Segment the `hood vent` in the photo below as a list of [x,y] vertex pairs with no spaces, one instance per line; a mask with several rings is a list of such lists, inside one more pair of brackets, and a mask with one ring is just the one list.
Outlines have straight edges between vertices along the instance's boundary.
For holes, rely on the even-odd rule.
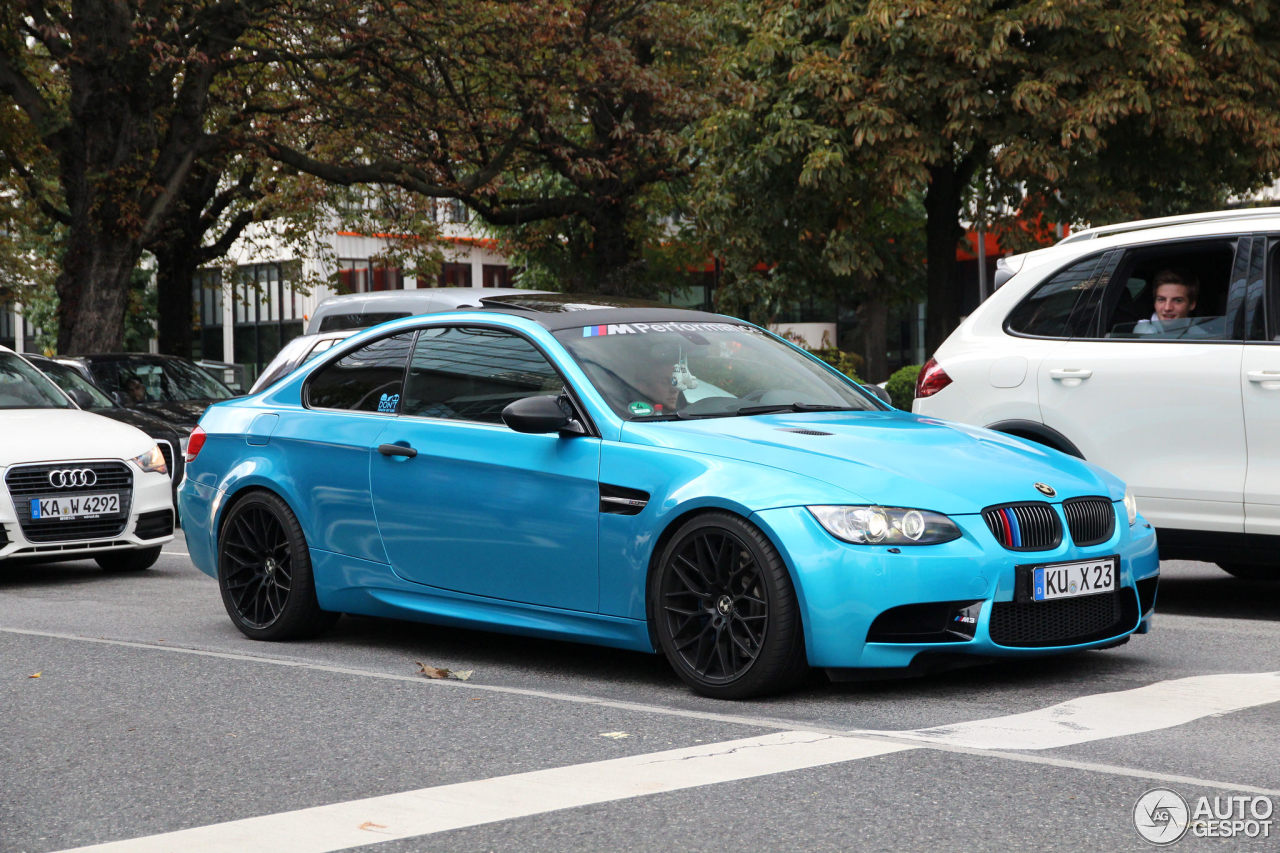
[[803,435],[822,436],[826,436],[833,435],[833,433],[811,429],[799,428],[780,428],[779,431],[789,432]]

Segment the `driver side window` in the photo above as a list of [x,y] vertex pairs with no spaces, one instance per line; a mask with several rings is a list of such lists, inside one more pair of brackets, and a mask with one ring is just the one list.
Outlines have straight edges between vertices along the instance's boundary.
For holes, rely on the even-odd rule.
[[563,380],[546,358],[529,340],[503,330],[475,327],[431,327],[421,330],[411,358],[402,412],[407,415],[500,424],[502,409],[511,402],[528,396],[559,395],[564,389]]

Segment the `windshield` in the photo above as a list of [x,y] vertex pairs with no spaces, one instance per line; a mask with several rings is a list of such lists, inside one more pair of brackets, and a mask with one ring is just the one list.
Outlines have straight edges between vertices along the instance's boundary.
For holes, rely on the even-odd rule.
[[0,409],[65,409],[74,408],[73,404],[51,380],[23,359],[12,353],[0,352]]
[[733,323],[676,321],[664,323],[633,323],[573,328],[555,332],[617,414],[629,420],[740,416],[790,411],[875,410],[882,408],[850,382],[798,350],[752,326]]
[[128,405],[156,401],[218,400],[231,398],[234,394],[210,374],[192,363],[176,358],[148,358],[144,356],[117,360],[95,360],[89,366],[94,378],[103,389],[116,394]]
[[74,390],[81,391],[90,397],[92,408],[113,408],[117,405],[100,389],[71,367],[54,362],[40,363],[40,369],[61,388],[68,393]]

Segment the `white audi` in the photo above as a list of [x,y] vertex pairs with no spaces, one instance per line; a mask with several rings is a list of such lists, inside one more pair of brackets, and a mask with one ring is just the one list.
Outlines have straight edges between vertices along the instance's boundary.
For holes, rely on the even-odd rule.
[[174,518],[170,480],[163,455],[154,440],[139,429],[80,409],[50,379],[10,349],[0,348],[0,564],[16,561],[49,561],[92,558],[106,571],[145,570],[158,559],[162,545],[173,538]]

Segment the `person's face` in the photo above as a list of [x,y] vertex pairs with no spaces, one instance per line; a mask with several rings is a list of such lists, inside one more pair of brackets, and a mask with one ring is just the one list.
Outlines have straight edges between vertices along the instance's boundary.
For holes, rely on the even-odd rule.
[[666,413],[677,408],[679,391],[672,385],[673,363],[658,359],[648,362],[640,376],[640,387],[650,398],[650,402],[661,405]]
[[1155,298],[1155,313],[1160,320],[1173,320],[1187,317],[1194,308],[1196,303],[1190,298],[1188,286],[1181,284],[1162,284],[1156,289]]

